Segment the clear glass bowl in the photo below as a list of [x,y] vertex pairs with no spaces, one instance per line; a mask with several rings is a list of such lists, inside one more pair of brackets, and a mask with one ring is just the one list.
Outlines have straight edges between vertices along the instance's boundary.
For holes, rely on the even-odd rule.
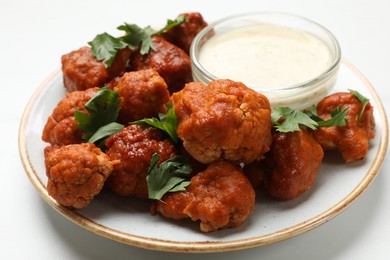
[[[246,83],[247,86],[253,88],[254,90],[267,96],[270,101],[272,107],[286,106],[301,110],[319,102],[322,98],[326,96],[334,85],[336,81],[341,58],[341,51],[337,40],[331,32],[324,27],[317,23],[299,16],[285,13],[263,12],[236,15],[224,18],[220,20],[210,24],[199,33],[195,38],[190,49],[191,63],[194,80],[200,82],[207,84],[212,81],[218,79],[218,77],[209,72],[200,61],[200,55],[203,47],[207,48],[207,42],[217,36],[236,29],[245,27],[268,24],[272,26],[284,27],[290,30],[295,30],[317,37],[329,50],[329,61],[324,69],[319,73],[301,82],[297,82],[287,85],[273,86],[272,88],[262,87],[254,87]],[[253,69],[253,73],[256,73],[256,68],[248,68]],[[245,63],[245,58],[239,62]],[[230,78],[232,81],[237,79]]]

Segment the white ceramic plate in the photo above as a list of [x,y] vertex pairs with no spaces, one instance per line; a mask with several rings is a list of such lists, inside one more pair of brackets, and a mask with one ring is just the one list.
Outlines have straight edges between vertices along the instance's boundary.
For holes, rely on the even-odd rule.
[[32,97],[26,108],[20,124],[19,141],[19,148],[22,162],[29,178],[37,190],[50,206],[80,226],[100,235],[119,242],[131,245],[155,250],[185,252],[212,252],[236,250],[269,244],[295,236],[319,226],[334,217],[352,203],[368,186],[377,174],[385,156],[388,140],[388,126],[383,106],[374,89],[366,79],[350,64],[344,60],[341,65],[339,76],[334,92],[354,89],[369,97],[374,108],[376,123],[376,138],[372,140],[366,159],[350,164],[344,164],[338,153],[334,152],[326,154],[315,184],[310,190],[296,199],[289,201],[277,201],[268,198],[262,194],[258,194],[254,212],[239,228],[229,229],[205,234],[199,231],[198,224],[188,220],[180,221],[173,221],[149,214],[149,203],[127,198],[120,198],[108,192],[104,192],[95,198],[91,204],[85,209],[76,211],[70,210],[60,205],[48,195],[46,188],[47,178],[45,174],[43,150],[47,144],[41,141],[41,133],[48,117],[60,99],[64,97],[65,91],[60,70],[55,71],[41,85]]

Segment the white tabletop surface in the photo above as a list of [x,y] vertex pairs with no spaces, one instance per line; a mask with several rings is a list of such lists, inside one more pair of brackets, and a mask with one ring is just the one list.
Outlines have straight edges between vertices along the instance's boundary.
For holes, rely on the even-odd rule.
[[390,2],[386,0],[293,0],[274,0],[270,1],[256,0],[191,1],[187,0],[143,1],[114,0],[106,1],[90,0],[86,1],[70,0],[64,1],[42,0],[0,0],[0,48],[1,120],[0,172],[2,177],[0,201],[1,208],[0,221],[0,259],[188,259],[249,259],[390,259],[390,175],[390,161],[385,160],[377,177],[365,192],[347,209],[330,221],[302,235],[271,245],[239,251],[209,254],[184,254],[153,251],[121,244],[99,236],[84,229],[68,220],[51,208],[39,195],[27,177],[20,160],[17,141],[19,122],[26,104],[37,87],[48,74],[60,66],[60,56],[84,45],[97,34],[105,31],[113,33],[117,25],[127,22],[141,25],[158,24],[183,12],[200,11],[208,22],[231,14],[252,11],[283,11],[305,16],[320,23],[332,31],[339,41],[342,48],[343,56],[359,69],[369,80],[376,89],[384,104],[386,111],[390,109],[390,78]]

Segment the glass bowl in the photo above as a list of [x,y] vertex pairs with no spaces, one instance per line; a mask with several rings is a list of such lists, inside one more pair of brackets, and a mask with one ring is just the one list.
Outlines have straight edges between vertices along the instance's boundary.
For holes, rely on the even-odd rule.
[[286,106],[301,110],[319,102],[322,98],[326,96],[334,85],[336,81],[341,58],[341,51],[338,41],[331,32],[321,25],[305,18],[293,14],[269,12],[257,12],[237,15],[224,18],[208,25],[195,38],[190,49],[192,71],[194,80],[205,84],[218,79],[229,79],[242,82],[249,87],[260,93],[264,94],[270,101],[272,107]]

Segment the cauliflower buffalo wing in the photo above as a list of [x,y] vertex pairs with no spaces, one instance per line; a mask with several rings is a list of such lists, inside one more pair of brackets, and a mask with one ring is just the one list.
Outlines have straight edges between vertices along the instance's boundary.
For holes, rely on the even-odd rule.
[[42,133],[42,140],[49,143],[53,145],[63,145],[81,143],[82,141],[82,136],[83,132],[77,128],[78,123],[76,121],[74,115],[74,111],[78,110],[84,113],[88,113],[84,106],[96,93],[98,90],[98,88],[92,88],[82,91],[75,91],[71,93],[67,93],[65,98],[60,101],[54,109],[52,113],[48,118]]
[[129,122],[145,118],[156,117],[160,112],[162,113],[166,112],[165,104],[170,101],[170,96],[164,79],[153,69],[148,69],[125,73],[114,85],[113,89],[118,91],[118,95],[121,99],[119,106],[121,109],[117,120],[125,124],[129,123]]
[[62,71],[63,73],[64,85],[68,92],[72,92],[74,91],[97,87],[103,87],[105,83],[118,76],[120,76],[124,73],[130,56],[132,52],[130,49],[126,48],[122,49],[118,52],[112,65],[108,68],[105,67],[103,62],[97,60],[93,55],[90,47],[85,46],[62,56],[61,63],[62,61]]
[[113,172],[107,182],[108,187],[120,196],[129,196],[141,199],[148,199],[148,194],[146,178],[153,153],[158,153],[160,157],[160,163],[175,156],[175,148],[171,141],[165,138],[160,130],[149,126],[133,125],[129,125],[120,132],[113,135],[107,139],[105,143],[108,149],[106,153],[112,161],[119,161],[114,166]]
[[184,85],[192,80],[192,75],[190,59],[188,55],[180,48],[170,43],[160,36],[154,36],[152,39],[154,46],[154,50],[149,52],[148,54],[143,55],[138,51],[131,56],[130,63],[131,70],[134,71],[151,68],[155,69],[158,73],[165,81],[168,86],[169,92],[172,93],[181,90],[184,86]]
[[113,169],[113,165],[108,156],[93,144],[89,143],[74,144],[63,146],[50,146],[45,149],[45,160],[46,174],[48,178],[47,188],[48,194],[54,198],[58,202],[64,206],[79,209],[86,207],[90,202],[102,189],[105,181],[111,173]]
[[271,135],[271,113],[269,101],[266,97],[250,89],[240,82],[236,82],[229,80],[217,80],[212,82],[207,86],[201,83],[193,82],[186,85],[184,89],[179,92],[173,94],[174,109],[179,121],[177,132],[182,141],[185,148],[195,159],[203,163],[210,163],[219,159],[224,159],[236,163],[244,162],[249,163],[262,158],[264,153],[268,151],[272,140]]
[[369,140],[375,137],[375,130],[374,132],[375,122],[373,112],[373,108],[369,102],[367,105],[361,115],[360,114],[363,108],[362,102],[352,93],[335,93],[328,96],[318,103],[317,108],[318,115],[323,118],[328,119],[335,108],[339,106],[343,109],[348,107],[346,126],[321,127],[314,133],[314,137],[324,149],[335,149],[339,150],[345,162],[351,162],[362,159],[365,157],[368,151],[368,146]]
[[188,55],[189,53],[191,44],[196,35],[205,27],[207,26],[207,22],[203,18],[201,14],[197,12],[193,12],[189,13],[182,13],[177,17],[185,16],[186,20],[185,22],[168,30],[167,32],[162,35],[166,40],[170,42],[184,50]]
[[165,217],[175,219],[191,218],[194,222],[200,220],[200,229],[204,232],[210,232],[220,229],[240,226],[248,217],[251,213],[253,209],[255,201],[255,193],[250,183],[240,168],[226,161],[220,160],[209,165],[207,169],[191,178],[191,183],[184,192],[169,193],[165,194],[161,201],[156,201],[151,209],[153,214],[158,212]]
[[245,165],[244,171],[255,188],[259,187],[264,187],[267,192],[274,197],[286,200],[296,198],[311,187],[315,180],[323,158],[323,151],[320,145],[315,141],[311,135],[304,131],[297,131],[287,133],[273,132],[273,140],[270,151],[266,155],[265,159],[246,166]]

